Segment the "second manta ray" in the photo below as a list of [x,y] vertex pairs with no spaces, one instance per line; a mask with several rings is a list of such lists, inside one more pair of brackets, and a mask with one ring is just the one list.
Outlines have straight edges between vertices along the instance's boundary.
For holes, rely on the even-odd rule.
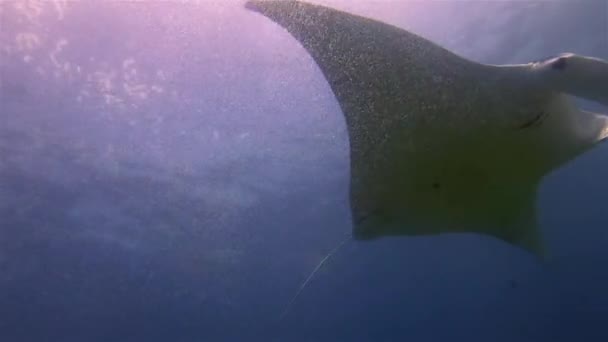
[[387,24],[322,6],[296,1],[249,1],[246,7],[264,15],[283,27],[304,46],[316,62],[332,89],[345,117],[349,137],[351,170],[350,195],[354,239],[364,240],[396,235],[422,235],[467,232],[489,235],[543,256],[542,240],[539,235],[535,207],[537,186],[546,174],[593,147],[608,136],[608,120],[604,116],[580,110],[570,101],[570,94],[608,105],[608,62],[596,58],[565,54],[542,61],[519,65],[484,65],[463,58],[417,35]]

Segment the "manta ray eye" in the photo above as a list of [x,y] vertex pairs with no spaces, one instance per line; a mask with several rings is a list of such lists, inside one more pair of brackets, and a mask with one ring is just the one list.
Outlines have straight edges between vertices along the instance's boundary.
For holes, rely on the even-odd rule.
[[567,66],[567,62],[566,58],[562,57],[560,58],[559,58],[554,62],[551,64],[551,68],[555,70],[564,70]]

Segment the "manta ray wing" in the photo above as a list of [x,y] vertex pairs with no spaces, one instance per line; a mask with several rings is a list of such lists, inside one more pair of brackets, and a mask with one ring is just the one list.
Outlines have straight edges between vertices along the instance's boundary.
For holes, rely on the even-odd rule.
[[594,144],[598,127],[605,127],[605,120],[589,119],[589,137],[578,134],[564,124],[571,115],[571,108],[555,91],[535,81],[527,67],[501,67],[484,65],[467,60],[419,36],[394,26],[329,8],[297,1],[249,1],[245,6],[262,14],[286,29],[311,55],[327,80],[344,114],[349,137],[351,170],[350,195],[354,237],[358,239],[369,239],[382,236],[473,232],[493,236],[537,254],[542,254],[535,213],[536,188],[543,175]]

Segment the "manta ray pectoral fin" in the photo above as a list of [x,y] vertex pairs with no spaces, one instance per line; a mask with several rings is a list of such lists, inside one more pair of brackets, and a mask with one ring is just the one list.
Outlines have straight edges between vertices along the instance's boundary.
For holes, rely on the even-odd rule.
[[[408,106],[436,103],[435,92],[420,92],[425,88],[435,89],[437,82],[449,82],[465,68],[469,69],[479,65],[469,61],[413,33],[385,23],[322,6],[291,0],[255,0],[246,2],[246,7],[267,17],[288,31],[310,54],[329,83],[346,119],[351,144],[356,149],[361,145],[368,145],[375,134],[372,130],[382,124],[389,125],[395,120],[393,112],[398,109],[407,114]],[[429,58],[433,56],[442,58]]]

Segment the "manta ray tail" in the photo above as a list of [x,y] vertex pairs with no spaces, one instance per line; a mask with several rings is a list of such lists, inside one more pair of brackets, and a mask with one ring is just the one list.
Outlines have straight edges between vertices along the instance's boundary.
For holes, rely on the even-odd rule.
[[320,261],[307,278],[301,285],[298,290],[288,303],[281,315],[279,319],[282,319],[289,313],[291,308],[299,296],[305,288],[309,282],[313,279],[314,276],[326,262],[328,260],[352,237],[349,236],[345,238]]

